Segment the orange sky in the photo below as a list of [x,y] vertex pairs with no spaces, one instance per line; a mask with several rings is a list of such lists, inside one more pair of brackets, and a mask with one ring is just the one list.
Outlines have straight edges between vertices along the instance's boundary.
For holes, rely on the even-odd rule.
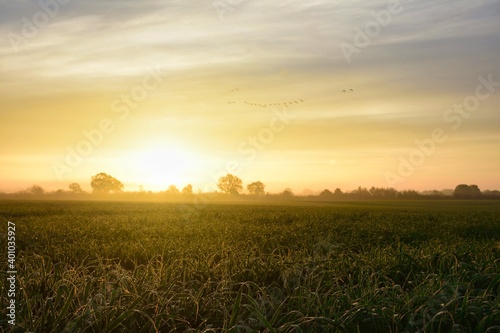
[[229,172],[237,174],[246,184],[260,179],[272,193],[289,187],[298,194],[306,187],[318,191],[325,188],[351,190],[360,186],[379,186],[418,190],[452,188],[461,183],[476,184],[482,189],[500,189],[499,127],[500,123],[499,6],[496,1],[422,1],[415,4],[405,0],[390,8],[387,1],[311,1],[254,1],[228,2],[226,7],[218,7],[219,2],[170,1],[167,5],[152,1],[98,1],[70,2],[53,0],[45,10],[38,3],[16,2],[0,5],[0,114],[0,191],[17,191],[36,183],[52,191],[76,181],[89,191],[90,177],[102,171],[123,181],[126,190],[165,190],[171,183],[181,187],[189,183],[201,190],[214,189],[214,179]]

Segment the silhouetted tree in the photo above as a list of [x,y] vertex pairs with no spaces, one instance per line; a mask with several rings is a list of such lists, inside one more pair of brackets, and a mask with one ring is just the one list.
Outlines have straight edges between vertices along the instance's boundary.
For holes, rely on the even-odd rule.
[[464,184],[459,184],[461,185],[457,185],[454,191],[454,196],[458,197],[463,196],[467,196],[469,195],[469,191],[470,189],[468,185]]
[[357,198],[369,198],[371,195],[367,188],[362,188],[360,185],[357,190],[353,190],[350,195]]
[[290,188],[286,188],[281,194],[282,196],[287,197],[292,197],[294,195],[291,189]]
[[324,189],[320,194],[319,196],[323,198],[329,198],[333,197],[334,194],[329,190],[328,189]]
[[122,182],[111,176],[105,173],[100,173],[91,177],[91,186],[94,193],[99,193],[120,192],[122,191],[124,186]]
[[500,191],[496,190],[490,191],[492,190],[485,190],[484,192],[483,190],[483,195],[491,198],[495,198],[500,197]]
[[477,185],[471,185],[469,186],[471,194],[474,197],[478,197],[482,196],[482,192],[481,191]]
[[225,193],[234,195],[237,194],[243,189],[242,184],[242,180],[236,176],[230,174],[227,174],[227,175],[219,178],[217,186],[220,189]]
[[477,185],[473,185],[459,184],[455,189],[453,195],[458,198],[476,198],[481,196],[482,194],[480,190]]
[[180,192],[178,188],[174,185],[170,185],[166,192],[169,195],[176,195],[180,194]]
[[336,196],[342,196],[343,194],[342,190],[340,188],[336,188],[333,194]]
[[41,186],[37,185],[34,185],[27,189],[28,193],[35,195],[41,195],[45,193],[45,191]]
[[262,182],[258,181],[252,183],[247,185],[247,189],[251,195],[264,195],[265,193],[265,186]]
[[369,190],[370,194],[374,197],[381,198],[396,198],[398,191],[393,188],[380,188],[373,187]]
[[68,186],[70,190],[70,192],[75,193],[82,193],[84,192],[81,187],[78,183],[72,183]]
[[192,186],[193,185],[189,184],[185,186],[182,190],[182,194],[187,195],[193,195],[193,191]]
[[406,199],[416,199],[420,197],[420,195],[417,191],[413,190],[404,190],[398,193],[398,197]]

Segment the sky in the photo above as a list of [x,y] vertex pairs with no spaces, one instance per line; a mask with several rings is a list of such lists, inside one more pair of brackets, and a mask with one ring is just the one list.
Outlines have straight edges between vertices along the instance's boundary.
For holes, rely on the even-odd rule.
[[360,186],[424,190],[452,188],[459,184],[476,184],[482,189],[500,189],[500,4],[497,0],[348,1],[174,0],[87,0],[0,0],[0,191],[19,191],[37,183],[48,190],[65,189],[75,181],[90,191],[90,177],[104,171],[125,183],[125,190],[164,190],[172,184],[181,188],[190,182],[196,190],[214,191],[217,178],[230,172],[243,180],[244,185],[259,180],[273,193],[290,187],[294,193],[340,188],[348,192]]

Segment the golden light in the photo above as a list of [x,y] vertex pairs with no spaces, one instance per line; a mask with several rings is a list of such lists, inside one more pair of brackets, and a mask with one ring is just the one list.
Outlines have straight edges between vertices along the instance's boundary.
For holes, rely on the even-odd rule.
[[134,161],[130,166],[124,166],[129,174],[134,178],[136,182],[144,186],[147,190],[151,190],[155,191],[164,190],[170,185],[183,186],[190,182],[190,178],[198,162],[193,153],[179,146],[155,145],[157,146],[147,146],[147,148],[131,152],[128,159]]

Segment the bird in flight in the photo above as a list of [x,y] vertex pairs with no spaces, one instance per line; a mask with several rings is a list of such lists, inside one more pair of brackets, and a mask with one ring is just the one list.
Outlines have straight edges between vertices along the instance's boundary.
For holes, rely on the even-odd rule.
[[[292,106],[295,102],[297,105],[305,101],[302,99],[296,99],[298,100],[286,101],[288,102],[274,103],[256,103],[252,101],[242,101],[246,104],[250,106],[257,106],[263,108],[278,106],[282,105],[286,107]],[[229,101],[226,103],[231,104],[236,104],[239,102],[235,101]],[[239,90],[239,88],[235,88],[230,91],[234,92]],[[347,90],[343,90],[344,93]]]

